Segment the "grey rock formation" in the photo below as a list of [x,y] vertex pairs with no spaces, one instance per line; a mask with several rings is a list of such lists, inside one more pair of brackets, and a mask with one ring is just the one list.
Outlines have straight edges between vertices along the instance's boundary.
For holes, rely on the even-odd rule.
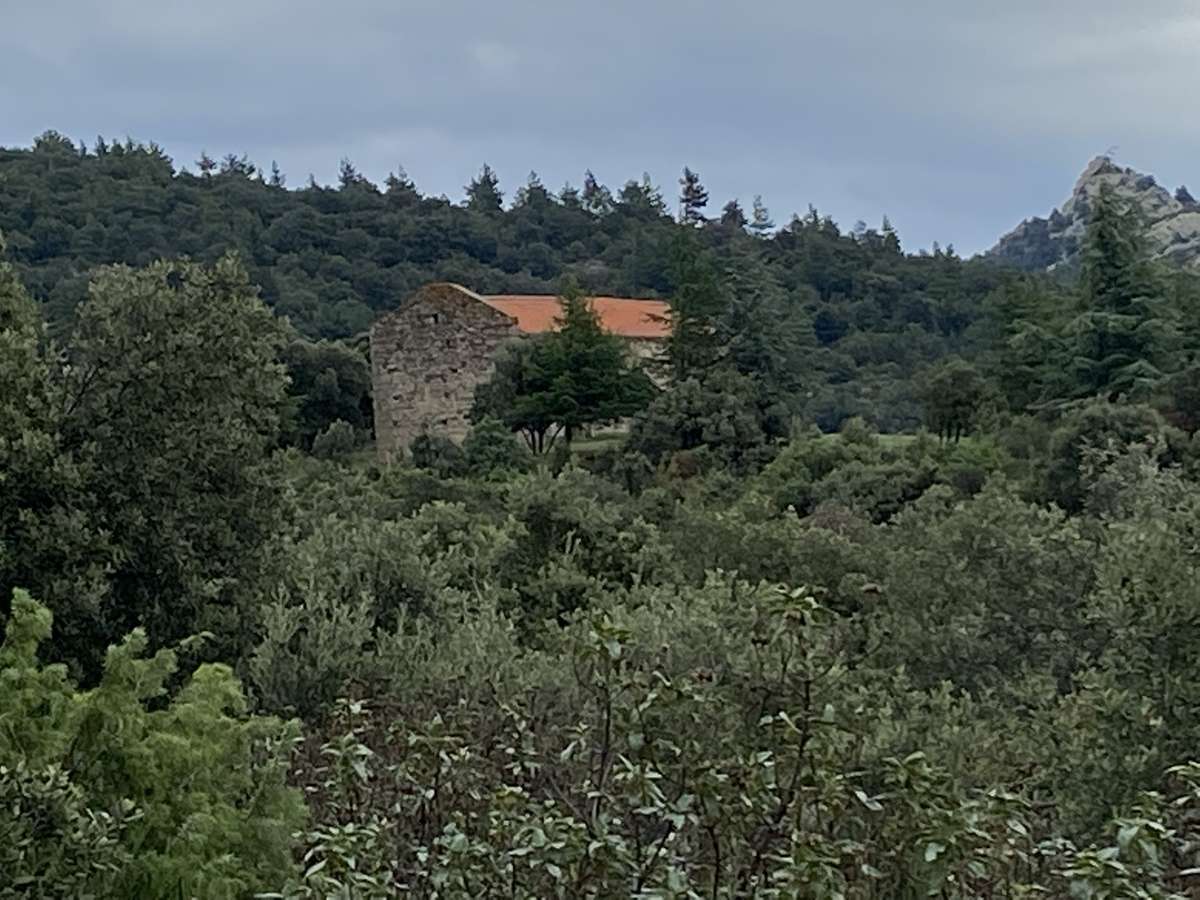
[[1072,265],[1075,261],[1085,234],[1091,201],[1106,184],[1137,211],[1145,224],[1147,249],[1153,257],[1184,267],[1200,269],[1200,208],[1184,188],[1174,193],[1157,184],[1154,177],[1118,165],[1105,155],[1091,161],[1080,176],[1070,197],[1048,217],[1028,219],[1006,235],[984,255],[1028,270],[1046,270]]

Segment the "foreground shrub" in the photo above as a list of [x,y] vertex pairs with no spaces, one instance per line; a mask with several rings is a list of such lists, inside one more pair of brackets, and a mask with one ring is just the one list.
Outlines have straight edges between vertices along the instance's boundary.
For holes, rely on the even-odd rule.
[[[881,898],[1076,897],[1181,899],[1194,863],[1200,768],[1190,764],[1168,772],[1168,795],[1147,795],[1113,823],[1099,842],[1081,847],[1056,835],[1054,810],[1016,791],[969,787],[923,751],[887,755],[879,739],[891,717],[884,693],[868,694],[853,672],[848,633],[812,594],[717,580],[680,596],[665,587],[580,619],[561,634],[561,645],[524,656],[499,621],[411,639],[398,635],[396,647],[476,648],[477,666],[455,679],[397,682],[385,701],[344,703],[322,746],[308,748],[315,826],[304,836],[306,867],[272,897],[645,897]],[[490,672],[488,661],[511,660]]]
[[78,692],[61,665],[41,666],[36,648],[51,635],[51,614],[18,590],[0,656],[0,836],[0,896],[157,898],[165,897],[242,898],[283,881],[293,869],[290,835],[305,821],[302,797],[284,783],[297,728],[271,718],[248,716],[241,688],[226,665],[201,665],[177,692],[167,688],[176,670],[175,653],[165,650],[145,659],[146,637],[138,630],[107,652],[102,679],[96,689]]

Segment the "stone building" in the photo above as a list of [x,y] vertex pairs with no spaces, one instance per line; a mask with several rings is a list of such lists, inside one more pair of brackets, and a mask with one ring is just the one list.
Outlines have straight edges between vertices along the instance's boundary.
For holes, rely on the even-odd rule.
[[[379,318],[371,327],[370,342],[376,439],[380,459],[388,461],[405,451],[413,439],[424,431],[461,441],[469,429],[468,415],[476,386],[490,376],[496,351],[505,341],[552,330],[561,308],[557,297],[545,295],[508,295],[482,296],[454,283],[437,283],[424,286],[400,308]],[[605,329],[627,338],[635,355],[645,358],[656,353],[669,333],[666,301],[597,297],[590,300]]]

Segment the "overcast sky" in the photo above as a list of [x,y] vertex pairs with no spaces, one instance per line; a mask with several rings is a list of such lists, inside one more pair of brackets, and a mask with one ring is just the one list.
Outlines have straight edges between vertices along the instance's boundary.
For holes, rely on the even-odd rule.
[[889,215],[908,249],[951,242],[964,254],[984,249],[1017,221],[1061,203],[1088,159],[1114,147],[1117,160],[1154,174],[1167,186],[1200,180],[1200,4],[1193,0],[745,0],[741,2],[484,0],[0,0],[0,145],[25,145],[48,128],[91,143],[98,134],[157,141],[180,165],[192,166],[202,149],[216,158],[232,151],[267,166],[276,159],[292,185],[333,180],[343,155],[376,181],[401,164],[423,191],[461,199],[462,187],[485,160],[498,171],[508,196],[535,169],[549,187],[578,182],[587,167],[613,188],[646,170],[672,199],[684,164],[698,171],[711,193],[713,215],[728,198],[761,194],[779,224],[812,203],[847,227]]

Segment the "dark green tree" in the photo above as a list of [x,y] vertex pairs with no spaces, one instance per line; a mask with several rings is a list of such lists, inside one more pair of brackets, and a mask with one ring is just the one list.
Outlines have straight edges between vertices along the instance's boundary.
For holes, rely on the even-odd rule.
[[369,432],[371,425],[371,378],[368,363],[359,351],[336,341],[311,342],[295,334],[285,345],[282,356],[289,377],[287,414],[283,423],[284,442],[308,448],[316,436],[337,421],[344,422],[360,433]]
[[572,209],[582,209],[582,202],[580,190],[574,186],[570,182],[566,182],[560,190],[558,196],[559,201],[565,208]]
[[769,237],[775,226],[761,195],[755,195],[753,202],[749,226],[753,234],[760,238]]
[[552,449],[560,434],[568,443],[582,427],[616,421],[634,414],[649,402],[655,389],[647,377],[631,360],[623,339],[604,330],[597,314],[574,283],[569,283],[561,294],[562,313],[557,320],[557,330],[516,342],[498,357],[493,377],[477,389],[472,418],[478,421],[490,415],[506,424],[512,431],[521,433],[532,451],[540,454]]
[[1193,435],[1200,430],[1200,365],[1192,365],[1173,374],[1162,383],[1159,393],[1159,407],[1168,421],[1188,434]]
[[738,200],[735,198],[726,203],[722,210],[722,214],[720,220],[721,224],[726,227],[740,230],[746,227],[748,220]]
[[744,472],[764,460],[760,453],[769,441],[759,409],[759,391],[752,380],[728,368],[722,368],[707,375],[704,379],[689,377],[657,397],[634,421],[626,445],[628,451],[643,456],[655,465],[674,465],[678,474],[698,474],[709,466],[727,467],[736,472]]
[[238,178],[249,179],[254,177],[258,171],[257,167],[244,154],[240,156],[231,153],[224,156],[219,167],[219,171],[221,175]]
[[543,209],[552,204],[554,199],[544,185],[535,171],[530,171],[526,184],[518,190],[514,199],[514,205],[518,207],[528,207],[534,209]]
[[[95,613],[107,587],[105,573],[114,554],[111,537],[99,521],[99,500],[90,489],[94,463],[66,451],[60,421],[62,403],[52,376],[55,370],[53,355],[47,350],[44,330],[36,307],[26,295],[9,263],[0,263],[0,511],[0,622],[8,615],[13,590],[20,585],[40,586],[62,598],[59,609],[71,609],[77,619]],[[72,640],[79,642],[88,629],[80,627]],[[67,653],[81,649],[75,643]]]
[[408,175],[403,166],[398,166],[396,171],[389,173],[384,182],[386,197],[391,205],[411,205],[419,201],[420,197],[415,185]]
[[1093,199],[1082,259],[1081,286],[1082,310],[1067,327],[1075,345],[1075,369],[1081,396],[1102,396],[1112,399],[1121,394],[1145,393],[1159,383],[1170,370],[1178,336],[1177,323],[1153,271],[1145,259],[1138,223],[1132,211],[1126,208],[1107,185]]
[[[38,386],[32,366],[21,406],[31,418],[27,432],[53,436],[53,478],[44,484],[7,481],[3,490],[17,494],[6,518],[0,589],[23,585],[37,589],[62,622],[54,655],[78,663],[85,674],[96,675],[104,648],[134,627],[143,627],[159,647],[208,627],[234,647],[248,636],[248,608],[267,538],[277,528],[280,490],[267,458],[278,437],[286,379],[278,360],[281,332],[236,261],[227,257],[210,269],[193,263],[158,263],[144,270],[114,267],[97,272],[65,351],[64,364],[43,367],[49,386]],[[25,477],[36,476],[28,447],[19,450]],[[15,337],[31,360],[28,337]]]
[[1083,511],[1090,486],[1095,480],[1098,459],[1094,455],[1119,453],[1132,445],[1144,446],[1151,458],[1160,463],[1179,463],[1181,459],[1183,440],[1152,407],[1139,404],[1114,403],[1099,399],[1070,411],[1062,420],[1052,434],[1042,472],[1044,497],[1070,513]]
[[482,168],[479,175],[466,186],[467,206],[471,210],[487,214],[498,214],[502,208],[503,195],[499,187],[499,179],[493,169],[485,163]]
[[485,417],[473,425],[463,442],[462,451],[467,472],[476,477],[489,478],[502,478],[528,469],[532,461],[528,451],[501,420],[490,417]]
[[901,254],[901,245],[898,233],[895,229],[886,214],[882,220],[881,231],[884,247],[889,252],[895,254]]
[[602,215],[610,211],[612,206],[612,198],[610,190],[605,186],[599,183],[590,169],[585,172],[581,198],[584,209],[595,215]]
[[673,378],[678,381],[701,376],[716,365],[722,353],[722,343],[717,323],[726,308],[725,297],[715,261],[690,232],[682,232],[675,237],[671,249],[671,286],[669,296],[671,323],[671,334],[666,345],[666,360]]
[[812,323],[804,307],[789,297],[759,258],[743,254],[734,258],[723,282],[724,308],[714,324],[721,351],[721,363],[752,379],[758,390],[758,405],[761,410],[764,430],[772,437],[786,436],[792,414],[796,412],[796,399],[817,374],[814,360],[816,341]]
[[990,386],[975,366],[959,358],[951,358],[937,366],[924,377],[920,391],[920,398],[925,410],[926,426],[943,441],[956,443],[975,428],[990,394]]
[[343,157],[339,163],[339,188],[343,190],[349,189],[366,183],[366,179],[357,169],[351,160],[347,157]]
[[625,183],[618,196],[618,207],[632,218],[645,222],[652,222],[668,215],[667,205],[659,188],[655,186],[649,174],[644,173],[641,181],[630,180]]
[[707,205],[709,197],[708,191],[703,186],[697,173],[685,167],[679,182],[681,187],[680,200],[680,222],[689,225],[699,225],[705,221],[703,210]]

